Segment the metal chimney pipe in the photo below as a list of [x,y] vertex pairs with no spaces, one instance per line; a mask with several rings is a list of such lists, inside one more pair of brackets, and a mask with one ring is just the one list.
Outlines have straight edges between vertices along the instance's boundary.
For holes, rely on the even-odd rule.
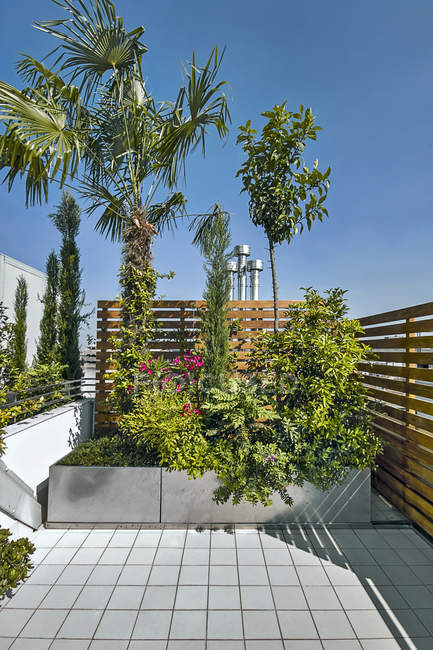
[[250,274],[250,300],[259,300],[259,274],[263,269],[263,261],[259,259],[247,261],[246,269]]
[[242,301],[246,301],[246,259],[250,254],[250,247],[247,245],[237,245],[234,249],[234,255],[238,257],[238,263],[237,267],[238,275],[238,300]]
[[229,273],[230,281],[230,300],[234,300],[234,276],[236,272],[237,268],[237,263],[233,261],[227,261],[227,267],[226,267]]

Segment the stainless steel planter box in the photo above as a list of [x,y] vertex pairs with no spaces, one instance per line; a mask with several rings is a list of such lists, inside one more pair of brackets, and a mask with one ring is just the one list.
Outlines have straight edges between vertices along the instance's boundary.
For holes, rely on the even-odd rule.
[[150,467],[80,467],[55,465],[50,467],[48,498],[48,512],[47,519],[49,523],[75,523],[79,524],[102,523],[151,523],[160,521],[160,495],[161,469]]
[[130,524],[149,523],[160,524],[173,523],[177,524],[272,523],[349,524],[370,522],[370,470],[352,471],[341,486],[336,486],[327,492],[323,492],[306,483],[302,488],[292,486],[289,491],[295,502],[292,508],[285,505],[277,494],[272,507],[255,506],[245,503],[235,506],[231,504],[217,505],[212,500],[212,492],[218,483],[215,475],[209,474],[200,479],[189,480],[185,472],[171,472],[155,467],[78,467],[54,465],[50,469],[48,509],[48,524],[93,524],[117,523]]

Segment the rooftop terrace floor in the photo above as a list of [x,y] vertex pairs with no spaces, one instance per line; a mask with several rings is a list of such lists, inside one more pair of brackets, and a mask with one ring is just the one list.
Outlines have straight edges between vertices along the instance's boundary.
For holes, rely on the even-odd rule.
[[189,529],[41,529],[32,536],[37,549],[34,557],[35,569],[11,599],[0,601],[0,649],[67,650],[349,650],[433,649],[433,546],[413,529],[397,523],[386,526],[328,528],[271,526],[267,528]]

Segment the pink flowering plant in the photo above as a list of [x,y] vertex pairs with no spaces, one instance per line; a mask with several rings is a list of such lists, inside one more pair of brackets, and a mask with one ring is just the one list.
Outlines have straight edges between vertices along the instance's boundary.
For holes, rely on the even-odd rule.
[[195,401],[199,400],[198,385],[203,363],[202,357],[194,351],[189,349],[184,355],[179,355],[171,361],[167,361],[160,357],[147,356],[144,360],[139,363],[133,378],[132,382],[128,385],[127,390],[130,396],[137,396],[150,389],[167,391],[169,389],[177,393],[187,394],[192,393]]

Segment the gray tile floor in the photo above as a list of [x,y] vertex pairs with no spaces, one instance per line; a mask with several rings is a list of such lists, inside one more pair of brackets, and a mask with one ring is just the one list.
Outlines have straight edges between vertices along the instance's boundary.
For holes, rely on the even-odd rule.
[[0,649],[63,650],[352,650],[390,650],[395,648],[433,650],[433,546],[411,528],[395,525],[363,528],[307,528],[274,526],[260,530],[235,527],[231,530],[149,529],[38,530],[33,540],[37,548],[34,558],[35,569],[10,600],[0,601]]

